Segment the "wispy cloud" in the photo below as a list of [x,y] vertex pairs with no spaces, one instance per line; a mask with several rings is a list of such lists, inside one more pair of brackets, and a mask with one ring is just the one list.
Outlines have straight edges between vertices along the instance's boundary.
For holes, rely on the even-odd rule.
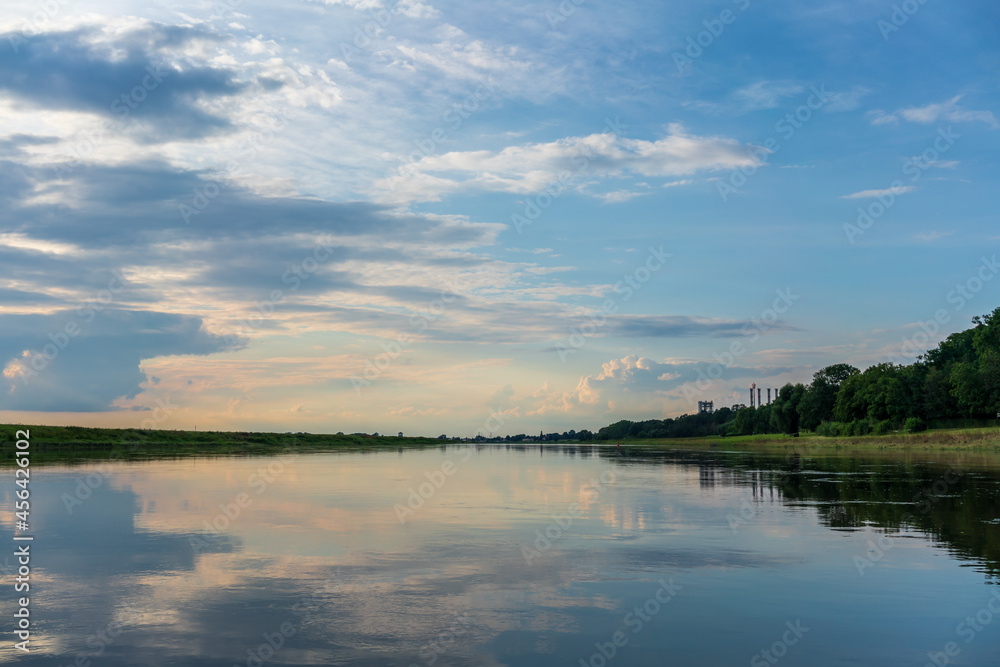
[[800,93],[806,88],[799,83],[788,81],[761,81],[739,89],[733,93],[732,98],[741,104],[746,111],[776,108],[780,106],[784,98],[791,97]]
[[888,114],[881,110],[872,110],[865,115],[873,125],[891,124],[896,123],[901,119],[911,122],[923,124],[929,124],[943,120],[955,123],[982,122],[995,129],[1000,128],[1000,122],[992,111],[966,109],[958,104],[964,95],[957,95],[949,100],[920,107],[908,107]]
[[863,199],[881,197],[889,195],[900,195],[909,193],[917,190],[916,186],[901,186],[892,188],[866,190],[842,196],[841,199]]
[[930,242],[951,236],[955,233],[953,230],[948,232],[936,231],[924,232],[915,234],[914,238],[923,242]]

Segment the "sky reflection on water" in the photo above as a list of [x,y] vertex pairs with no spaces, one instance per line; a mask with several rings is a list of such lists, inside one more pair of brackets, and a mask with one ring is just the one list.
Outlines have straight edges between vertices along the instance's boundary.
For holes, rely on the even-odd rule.
[[[998,468],[963,468],[946,489],[935,485],[951,468],[885,458],[786,461],[780,458],[718,453],[640,456],[590,448],[455,447],[436,450],[92,464],[39,468],[33,479],[34,548],[32,589],[33,651],[27,656],[4,645],[2,659],[40,665],[71,665],[80,655],[98,665],[440,665],[601,665],[602,651],[620,665],[770,665],[761,650],[781,652],[781,665],[922,665],[953,641],[959,649],[957,664],[993,666],[1000,651],[1000,616],[974,631],[958,626],[997,599]],[[8,486],[0,520],[10,540],[13,498]],[[12,608],[13,586],[4,587],[5,608]]]

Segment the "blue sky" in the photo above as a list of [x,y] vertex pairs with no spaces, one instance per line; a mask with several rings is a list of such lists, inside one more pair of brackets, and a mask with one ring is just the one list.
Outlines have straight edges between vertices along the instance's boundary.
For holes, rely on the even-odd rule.
[[697,401],[745,402],[746,388],[804,381],[829,363],[904,361],[997,306],[996,225],[1000,9],[983,2],[849,0],[825,2],[492,3],[353,0],[251,4],[235,1],[157,4],[117,2],[10,3],[0,26],[0,366],[0,410],[7,421],[199,428],[468,435],[594,428],[619,419],[661,418],[695,410]]

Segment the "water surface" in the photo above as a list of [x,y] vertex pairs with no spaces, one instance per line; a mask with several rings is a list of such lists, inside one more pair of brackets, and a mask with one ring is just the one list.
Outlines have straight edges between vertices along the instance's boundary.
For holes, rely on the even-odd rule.
[[[20,654],[5,637],[2,658],[27,664],[50,665],[258,665],[604,665],[923,665],[951,650],[950,664],[997,665],[1000,644],[1000,468],[988,458],[954,456],[934,464],[929,456],[809,458],[715,452],[639,455],[608,448],[479,446],[388,452],[86,464],[35,469],[33,478],[32,653]],[[13,529],[13,484],[7,484],[0,518],[9,545]],[[14,609],[12,585],[2,592],[6,610]]]

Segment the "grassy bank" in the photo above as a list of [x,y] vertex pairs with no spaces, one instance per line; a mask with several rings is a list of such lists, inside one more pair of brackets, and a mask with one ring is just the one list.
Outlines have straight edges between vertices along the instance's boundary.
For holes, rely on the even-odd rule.
[[826,437],[803,432],[798,438],[786,435],[757,435],[747,436],[669,439],[646,439],[624,440],[623,446],[657,449],[741,449],[760,451],[773,451],[804,450],[820,452],[841,450],[858,451],[1000,451],[1000,428],[986,428],[930,430],[918,433],[838,437]]
[[[209,456],[266,455],[286,451],[362,451],[386,449],[436,447],[452,443],[432,438],[416,438],[384,436],[311,434],[85,428],[76,427],[0,425],[0,465],[11,465],[14,460],[15,432],[20,429],[30,429],[31,461],[40,464],[96,459],[131,459]],[[988,428],[931,430],[919,433],[841,437],[826,437],[805,433],[798,437],[779,435],[660,439],[627,439],[622,442],[624,447],[654,450],[741,450],[765,452],[796,452],[821,454],[825,452],[924,452],[939,451],[1000,453],[1000,428]]]
[[23,429],[30,430],[30,450],[33,464],[90,459],[130,459],[216,455],[263,455],[287,451],[357,451],[375,449],[440,446],[446,442],[431,438],[404,438],[384,436],[231,432],[92,428],[76,427],[7,425],[3,423],[0,427],[0,465],[13,463],[16,432]]

